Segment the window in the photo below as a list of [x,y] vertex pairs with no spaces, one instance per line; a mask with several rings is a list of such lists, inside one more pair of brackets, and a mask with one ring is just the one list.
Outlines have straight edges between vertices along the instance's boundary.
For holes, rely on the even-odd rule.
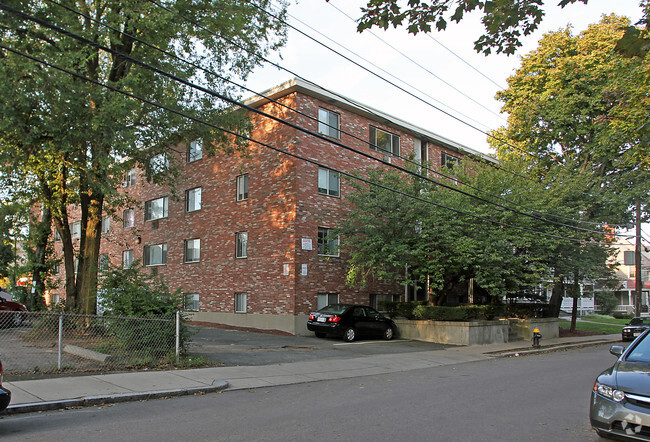
[[340,182],[339,173],[329,169],[319,167],[318,172],[318,193],[321,194],[330,196],[339,197],[340,195]]
[[199,311],[199,294],[186,294],[185,297],[185,310],[188,311]]
[[110,260],[108,254],[100,254],[99,261],[99,270],[102,271],[107,270],[110,266]]
[[248,186],[249,178],[248,174],[244,174],[237,177],[236,181],[237,195],[237,201],[242,201],[248,199],[248,192],[249,188]]
[[134,210],[132,209],[125,209],[123,213],[123,227],[126,228],[133,228],[134,226]]
[[156,174],[161,173],[169,169],[169,159],[165,153],[161,153],[151,158],[149,163],[152,174]]
[[386,295],[370,294],[370,306],[380,311],[385,311],[384,303],[389,302],[398,302],[400,298],[400,295]]
[[202,141],[197,140],[189,143],[187,154],[187,162],[193,162],[198,160],[202,158],[203,154],[202,145]]
[[370,126],[370,145],[371,150],[376,150],[386,152],[398,156],[400,152],[400,139],[398,135],[392,134],[376,127]]
[[168,216],[168,197],[162,197],[157,199],[145,202],[145,221],[149,221],[164,218]]
[[245,293],[236,293],[235,296],[235,312],[238,313],[246,313],[247,309],[247,294]]
[[60,295],[54,294],[51,299],[51,305],[58,305],[60,301]]
[[190,239],[185,241],[184,256],[184,262],[189,263],[196,262],[200,262],[200,239]]
[[337,293],[319,293],[317,296],[317,311],[329,305],[338,304],[338,297],[339,297]]
[[339,129],[339,114],[323,109],[319,109],[318,118],[318,132],[327,136],[335,138],[340,138]]
[[79,222],[74,222],[72,225],[71,230],[72,238],[80,238],[81,234],[81,223]]
[[130,187],[134,185],[135,185],[136,170],[137,169],[133,168],[132,169],[125,173],[124,182],[123,180],[122,186],[125,187]]
[[236,258],[247,258],[247,248],[248,236],[247,232],[237,232],[236,235]]
[[78,273],[79,263],[79,258],[75,258],[73,262],[74,274],[76,275]]
[[55,228],[54,231],[54,240],[56,241],[60,241],[61,239],[60,233],[59,233],[58,229]]
[[164,265],[167,261],[167,244],[157,244],[157,245],[144,246],[144,265],[147,266]]
[[109,232],[110,230],[110,218],[109,216],[105,216],[102,218],[101,233],[103,233],[104,234]]
[[122,267],[125,268],[129,268],[132,266],[134,259],[134,251],[132,250],[124,250],[122,254]]
[[460,159],[457,157],[448,154],[442,151],[441,156],[441,165],[450,168],[460,164]]
[[53,266],[53,273],[55,274],[59,274],[60,272],[60,264],[59,262],[55,262]]
[[318,254],[326,256],[339,256],[339,240],[338,236],[334,235],[332,229],[318,227]]
[[196,211],[201,209],[202,195],[202,187],[191,189],[186,191],[186,211],[191,212]]

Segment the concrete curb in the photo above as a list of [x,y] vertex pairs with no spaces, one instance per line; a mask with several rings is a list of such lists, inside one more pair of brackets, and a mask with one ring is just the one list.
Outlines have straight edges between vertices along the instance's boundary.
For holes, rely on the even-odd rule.
[[509,357],[542,353],[571,348],[593,346],[616,343],[616,341],[606,340],[595,340],[591,341],[587,341],[575,343],[570,343],[531,349],[525,349],[501,352],[484,353],[488,356],[495,357]]
[[8,415],[33,412],[58,410],[73,407],[84,407],[115,403],[146,400],[200,394],[210,393],[222,391],[229,387],[228,381],[216,381],[210,386],[197,387],[141,392],[125,393],[106,395],[87,396],[79,398],[62,400],[20,404],[11,406],[11,404],[1,415]]

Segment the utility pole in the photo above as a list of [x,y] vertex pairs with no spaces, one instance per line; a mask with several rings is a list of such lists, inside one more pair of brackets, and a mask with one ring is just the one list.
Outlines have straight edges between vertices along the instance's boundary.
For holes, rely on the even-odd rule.
[[637,202],[636,207],[636,212],[635,255],[635,289],[636,293],[635,300],[635,316],[640,318],[641,314],[642,293],[643,287],[641,269],[641,206],[640,202]]

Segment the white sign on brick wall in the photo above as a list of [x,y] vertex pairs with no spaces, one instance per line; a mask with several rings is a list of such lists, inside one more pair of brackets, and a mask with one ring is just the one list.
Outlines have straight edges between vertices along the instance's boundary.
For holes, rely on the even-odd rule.
[[312,250],[312,239],[310,238],[302,238],[302,249],[305,250]]
[[301,267],[301,275],[306,276],[307,274],[307,264],[302,264]]

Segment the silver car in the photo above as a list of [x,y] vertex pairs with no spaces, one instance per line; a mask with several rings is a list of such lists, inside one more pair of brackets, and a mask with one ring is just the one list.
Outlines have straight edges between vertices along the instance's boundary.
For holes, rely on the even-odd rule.
[[633,440],[650,440],[650,330],[646,330],[643,334],[633,341],[627,349],[623,346],[612,346],[610,352],[619,358],[613,366],[599,375],[596,380],[591,394],[590,411],[590,419],[592,427],[600,436],[607,437],[623,438]]

